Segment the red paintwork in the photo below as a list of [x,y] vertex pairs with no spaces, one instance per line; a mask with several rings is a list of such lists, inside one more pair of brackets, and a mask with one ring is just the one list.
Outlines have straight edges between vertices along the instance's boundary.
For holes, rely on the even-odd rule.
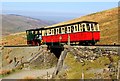
[[[70,42],[77,42],[81,41],[94,40],[92,39],[99,41],[100,39],[100,32],[99,31],[97,32],[81,32],[71,33],[69,34],[70,36]],[[43,42],[49,43],[52,42],[63,42],[63,43],[68,41],[68,34],[57,34],[59,35],[57,35],[43,36],[42,39],[43,37]],[[62,38],[61,40],[59,39]]]

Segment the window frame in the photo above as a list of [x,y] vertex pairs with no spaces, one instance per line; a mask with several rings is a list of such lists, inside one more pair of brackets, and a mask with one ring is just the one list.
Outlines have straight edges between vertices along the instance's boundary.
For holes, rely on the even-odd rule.
[[61,27],[61,34],[65,34],[65,27]]
[[78,32],[78,25],[76,23],[74,26],[74,32]]
[[71,33],[71,26],[67,26],[67,33]]
[[56,28],[56,35],[59,34],[59,28]]

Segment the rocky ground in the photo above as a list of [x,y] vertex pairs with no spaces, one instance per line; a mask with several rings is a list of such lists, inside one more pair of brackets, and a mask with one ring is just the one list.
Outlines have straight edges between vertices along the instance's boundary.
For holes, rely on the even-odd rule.
[[120,59],[118,49],[118,47],[84,47],[80,46],[82,47],[71,47],[69,50],[68,48],[69,52],[67,54],[66,58],[64,60],[63,65],[67,66],[66,68],[62,68],[61,70],[56,77],[57,78],[58,78],[65,79],[63,78],[72,79],[80,79],[84,78],[85,79],[117,79],[118,77],[118,68],[120,65],[119,66],[118,62]]
[[42,47],[38,47],[39,46],[35,47],[7,47],[1,48],[2,52],[0,55],[2,56],[0,64],[2,65],[0,71],[1,78],[3,76],[4,78],[7,74],[7,76],[13,73],[14,73],[24,70],[37,70],[51,68],[55,66],[57,62],[57,60],[56,56],[48,51]]
[[[2,78],[9,78],[16,77],[22,74],[22,78],[28,77],[35,78],[40,78],[44,79],[47,78],[51,78],[52,74],[59,68],[59,72],[57,74],[54,78],[61,79],[83,79],[81,78],[90,79],[115,79],[119,76],[117,76],[118,72],[118,66],[119,66],[118,62],[120,59],[118,49],[118,47],[104,47],[86,46],[82,46],[76,47],[78,46],[66,48],[65,47],[64,51],[67,50],[66,53],[66,55],[64,55],[64,52],[62,52],[63,54],[60,56],[59,61],[55,56],[55,55],[45,48],[36,46],[38,47],[25,47],[27,48],[19,47],[21,48],[15,47],[11,48],[5,47],[7,48],[1,48],[2,52],[1,54],[2,58],[2,63],[1,61],[2,68],[0,72]],[[61,64],[60,68],[57,63],[57,60],[59,64],[60,63],[62,63]],[[36,77],[31,77],[32,74],[36,75]],[[47,71],[49,73],[47,76]],[[40,75],[38,75],[39,73],[40,71]],[[43,73],[41,72],[45,72],[45,74]],[[64,63],[59,62],[61,61]],[[50,77],[48,77],[49,74]]]

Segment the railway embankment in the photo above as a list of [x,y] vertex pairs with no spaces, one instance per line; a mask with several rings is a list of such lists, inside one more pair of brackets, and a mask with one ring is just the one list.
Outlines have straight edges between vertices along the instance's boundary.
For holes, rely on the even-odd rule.
[[[118,74],[119,70],[118,70],[120,65],[119,64],[120,57],[119,56],[119,47],[115,47],[113,46],[109,47],[101,46],[66,46],[65,45],[64,50],[61,50],[61,54],[56,56],[53,51],[53,50],[49,51],[45,45],[45,47],[39,46],[41,47],[37,46],[35,47],[5,47],[1,49],[2,51],[2,66],[1,68],[5,70],[11,69],[13,70],[11,71],[16,71],[12,69],[15,68],[15,66],[18,70],[18,68],[27,72],[26,70],[41,69],[50,68],[54,66],[55,66],[55,69],[53,73],[50,73],[54,75],[53,76],[52,78],[63,79],[92,79],[90,78],[97,79],[115,79],[119,78]],[[43,80],[45,78],[49,75],[47,75],[42,76],[41,74],[40,78],[42,77]],[[10,71],[7,75],[9,76],[11,73]],[[59,56],[59,60],[58,58],[57,56]],[[54,49],[55,51],[55,48]],[[58,48],[57,49],[58,51]],[[57,55],[57,52],[56,53]]]

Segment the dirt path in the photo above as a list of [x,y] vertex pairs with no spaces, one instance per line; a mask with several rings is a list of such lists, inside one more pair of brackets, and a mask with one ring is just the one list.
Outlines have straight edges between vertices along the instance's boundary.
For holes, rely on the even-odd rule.
[[19,72],[15,73],[12,74],[8,76],[3,78],[4,79],[23,79],[28,76],[35,77],[35,78],[38,77],[42,76],[47,75],[47,73],[48,71],[48,74],[52,74],[54,72],[55,68],[54,66],[53,68],[40,70],[23,70]]

